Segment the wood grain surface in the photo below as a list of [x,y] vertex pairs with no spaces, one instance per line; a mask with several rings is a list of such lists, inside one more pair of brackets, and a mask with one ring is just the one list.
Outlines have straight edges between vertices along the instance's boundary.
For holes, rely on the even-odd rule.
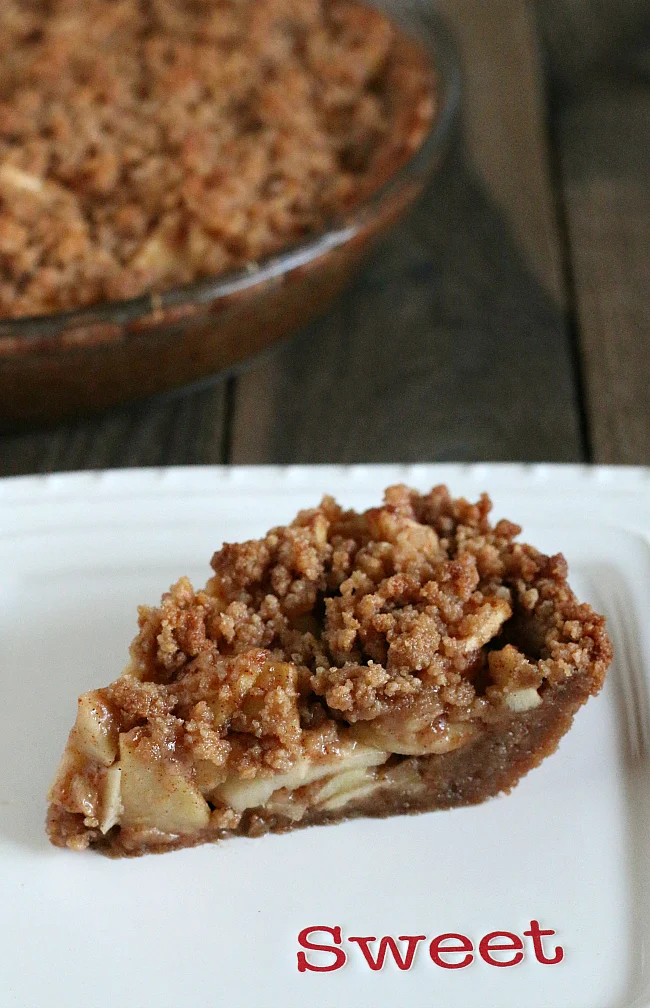
[[565,207],[568,245],[573,278],[573,295],[583,363],[586,405],[594,461],[608,463],[650,464],[650,87],[621,80],[597,87],[571,101],[560,113],[557,133],[561,162],[562,198]]
[[190,394],[180,394],[163,401],[128,406],[97,417],[83,418],[59,425],[54,429],[0,436],[0,474],[10,475],[95,468],[219,463],[224,459],[226,384],[221,381],[212,388]]
[[647,0],[535,0],[534,7],[542,57],[547,71],[561,88],[572,90],[601,71],[622,70],[643,64],[648,69],[650,48],[650,5]]
[[515,243],[526,258],[531,270],[559,308],[565,303],[561,256],[552,188],[549,173],[545,103],[540,54],[535,33],[535,8],[525,0],[436,0],[436,4],[452,28],[458,45],[463,73],[463,102],[464,132],[471,161],[510,228]]
[[237,381],[232,418],[231,461],[240,463],[289,462],[468,460],[576,460],[582,457],[570,348],[564,320],[513,243],[506,222],[471,172],[462,151],[455,151],[444,171],[409,217],[374,256],[357,285],[339,300],[334,310]]

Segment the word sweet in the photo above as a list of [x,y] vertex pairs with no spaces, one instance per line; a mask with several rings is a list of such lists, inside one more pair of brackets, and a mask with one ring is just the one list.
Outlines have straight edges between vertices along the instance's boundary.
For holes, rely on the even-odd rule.
[[[555,930],[542,928],[537,920],[531,920],[529,929],[523,931],[523,936],[531,941],[526,944],[518,934],[505,930],[495,930],[481,937],[476,945],[467,935],[456,933],[443,933],[429,940],[426,935],[401,935],[396,939],[391,936],[382,936],[377,947],[373,946],[378,940],[376,936],[349,936],[344,940],[353,947],[346,952],[342,947],[344,939],[340,926],[313,926],[304,928],[298,935],[298,944],[308,952],[320,953],[316,961],[308,959],[305,951],[297,951],[297,967],[300,972],[330,972],[343,968],[351,955],[362,956],[369,968],[374,971],[382,970],[389,956],[401,971],[411,970],[421,942],[428,942],[428,955],[434,965],[444,969],[463,969],[479,958],[488,965],[501,968],[516,966],[524,960],[527,951],[531,950],[536,960],[543,965],[556,965],[562,961],[565,952],[561,946],[544,946],[544,939],[555,935]],[[322,963],[323,953],[327,953],[332,960]],[[329,936],[332,941],[325,943],[322,936]]]

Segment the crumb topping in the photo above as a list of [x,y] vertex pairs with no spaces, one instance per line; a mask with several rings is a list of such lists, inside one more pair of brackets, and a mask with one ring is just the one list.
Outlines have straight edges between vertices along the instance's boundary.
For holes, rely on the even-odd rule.
[[508,696],[539,690],[589,668],[596,693],[612,656],[602,617],[576,600],[567,582],[567,567],[562,555],[551,557],[515,540],[521,529],[507,520],[489,524],[490,499],[484,494],[476,504],[454,499],[442,485],[425,494],[397,485],[386,492],[384,505],[361,514],[344,510],[329,496],[317,508],[301,512],[290,525],[273,529],[262,539],[224,546],[212,557],[213,578],[198,592],[183,577],[155,608],[143,607],[127,673],[103,693],[124,731],[142,725],[157,745],[168,744],[180,758],[208,761],[221,770],[246,777],[286,771],[308,748],[311,758],[328,758],[348,737],[359,737],[385,749],[387,739],[399,739],[394,751],[416,751],[404,731],[442,747],[444,739],[469,737],[469,729],[503,716]]
[[435,113],[435,92],[426,57],[381,14],[353,0],[50,0],[3,0],[0,17],[0,317],[18,317],[74,308],[101,300],[132,297],[244,266],[325,227],[329,220],[374,189],[421,144]]

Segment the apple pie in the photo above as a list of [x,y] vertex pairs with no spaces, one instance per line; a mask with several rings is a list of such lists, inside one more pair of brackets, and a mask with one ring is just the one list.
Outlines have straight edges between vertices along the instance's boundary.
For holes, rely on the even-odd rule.
[[101,301],[131,298],[248,266],[321,232],[371,195],[420,148],[438,112],[439,87],[429,54],[378,10],[352,0],[51,0],[2,0],[0,7],[0,318],[15,318],[76,309]]
[[212,557],[213,576],[199,592],[184,577],[165,594],[159,607],[142,607],[128,666],[113,684],[84,694],[49,797],[48,834],[55,845],[79,850],[92,846],[110,855],[137,855],[194,845],[235,835],[254,836],[363,816],[381,817],[471,805],[508,790],[557,747],[579,707],[600,689],[613,652],[601,616],[577,600],[567,582],[567,565],[561,553],[551,557],[515,540],[522,529],[506,519],[490,524],[491,502],[485,493],[476,504],[453,498],[443,485],[423,494],[401,485],[388,488],[382,505],[361,513],[343,509],[330,497],[258,540],[225,545]]

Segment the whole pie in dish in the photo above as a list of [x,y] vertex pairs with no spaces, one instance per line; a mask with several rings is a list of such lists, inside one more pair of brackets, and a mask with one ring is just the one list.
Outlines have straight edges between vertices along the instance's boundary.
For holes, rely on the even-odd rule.
[[508,790],[555,749],[580,706],[600,689],[613,652],[601,617],[573,596],[563,555],[549,557],[515,539],[521,528],[505,519],[491,525],[487,494],[475,504],[453,499],[444,485],[422,494],[401,485],[388,488],[382,505],[361,514],[344,510],[330,497],[258,540],[224,546],[212,557],[213,576],[199,592],[183,577],[155,608],[142,607],[128,667],[112,685],[84,694],[49,799],[47,829],[53,844],[78,850],[93,846],[111,855],[136,855],[193,845],[234,835],[252,836],[362,816],[388,816],[474,804]]
[[439,86],[428,54],[379,11],[353,0],[5,0],[0,5],[0,319],[42,315],[158,291],[248,266],[321,232],[374,192],[419,149],[436,116]]

